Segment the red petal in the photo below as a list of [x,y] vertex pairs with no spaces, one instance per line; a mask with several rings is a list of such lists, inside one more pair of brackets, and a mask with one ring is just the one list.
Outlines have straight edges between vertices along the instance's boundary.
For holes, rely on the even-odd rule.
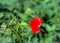
[[30,26],[34,34],[35,33],[36,34],[40,31],[39,26],[43,25],[42,24],[42,19],[40,18],[33,18],[30,23]]
[[40,32],[40,29],[37,27],[31,27],[33,33],[36,34]]

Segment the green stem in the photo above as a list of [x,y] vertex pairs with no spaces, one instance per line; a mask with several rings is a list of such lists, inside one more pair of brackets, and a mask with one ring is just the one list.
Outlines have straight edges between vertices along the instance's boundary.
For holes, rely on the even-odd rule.
[[19,43],[22,43],[21,40],[20,36],[18,34],[13,27],[11,29],[16,36],[17,36],[17,41],[18,39]]

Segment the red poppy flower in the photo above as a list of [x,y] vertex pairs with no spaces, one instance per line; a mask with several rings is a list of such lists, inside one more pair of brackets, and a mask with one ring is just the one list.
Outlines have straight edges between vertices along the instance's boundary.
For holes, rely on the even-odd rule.
[[30,23],[30,26],[34,34],[36,34],[40,32],[40,28],[39,28],[42,24],[42,18],[33,18]]

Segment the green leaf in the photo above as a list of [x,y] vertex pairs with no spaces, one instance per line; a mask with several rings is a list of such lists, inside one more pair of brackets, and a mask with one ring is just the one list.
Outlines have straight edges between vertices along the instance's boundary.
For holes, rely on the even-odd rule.
[[46,24],[46,28],[48,32],[54,31],[56,28],[56,26],[55,25],[49,26],[51,25]]
[[34,37],[32,41],[34,42],[32,43],[38,43],[38,40],[36,36],[35,39]]

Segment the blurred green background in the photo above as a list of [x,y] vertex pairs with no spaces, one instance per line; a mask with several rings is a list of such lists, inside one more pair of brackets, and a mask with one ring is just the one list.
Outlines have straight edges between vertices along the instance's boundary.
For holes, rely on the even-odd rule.
[[[0,43],[60,43],[60,0],[0,0]],[[39,17],[43,19],[43,23],[41,27],[41,31],[37,34],[35,35],[32,31],[29,25],[29,24],[31,20],[32,19],[36,17]]]

